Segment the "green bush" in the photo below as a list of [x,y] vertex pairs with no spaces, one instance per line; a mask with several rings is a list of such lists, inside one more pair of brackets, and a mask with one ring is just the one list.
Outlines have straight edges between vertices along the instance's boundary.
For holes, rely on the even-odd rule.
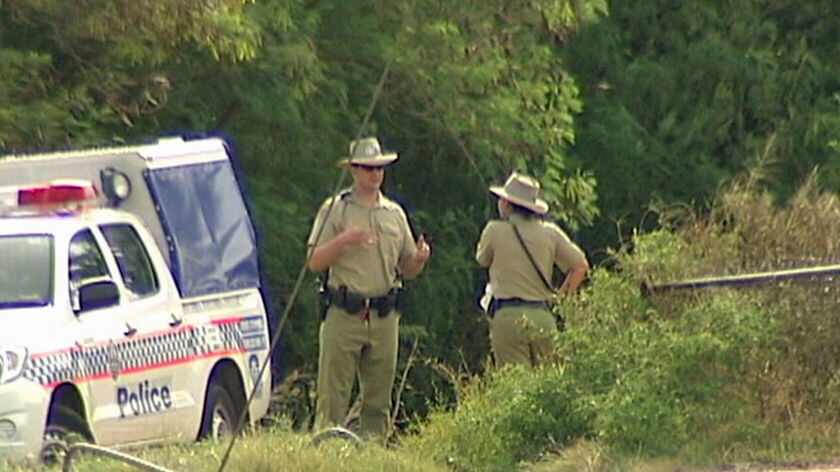
[[584,301],[571,304],[567,309],[575,313],[569,328],[557,348],[566,365],[567,382],[574,386],[579,395],[577,402],[584,417],[592,419],[589,428],[600,441],[620,452],[653,456],[678,452],[684,444],[710,422],[733,421],[743,409],[738,404],[738,396],[733,396],[743,366],[761,343],[772,336],[771,328],[764,323],[763,315],[744,294],[728,291],[688,299],[667,305],[676,312],[662,312],[653,299],[645,299],[638,288],[633,290],[626,279],[605,272],[596,275]]
[[585,433],[586,421],[576,412],[573,386],[569,385],[561,365],[534,370],[512,367],[497,371],[465,387],[461,394],[462,401],[455,413],[435,412],[416,434],[404,439],[404,447],[422,450],[424,454],[463,470],[488,471],[510,471],[521,461],[533,458],[545,451],[554,449]]

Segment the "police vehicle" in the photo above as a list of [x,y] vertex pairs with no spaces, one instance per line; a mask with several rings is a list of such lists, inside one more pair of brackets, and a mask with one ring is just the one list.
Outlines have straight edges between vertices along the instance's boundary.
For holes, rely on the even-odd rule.
[[235,430],[240,417],[253,424],[268,411],[271,368],[261,368],[267,360],[269,344],[265,305],[261,293],[254,228],[231,165],[227,142],[214,138],[191,140],[168,138],[146,145],[58,153],[0,157],[0,459],[48,458],[65,447],[68,436],[110,446],[215,437]]

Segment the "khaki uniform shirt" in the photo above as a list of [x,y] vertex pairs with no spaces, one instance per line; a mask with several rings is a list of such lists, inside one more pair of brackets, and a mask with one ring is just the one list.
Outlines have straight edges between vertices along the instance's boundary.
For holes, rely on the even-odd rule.
[[[329,284],[333,289],[345,284],[348,290],[371,297],[384,295],[392,288],[400,284],[398,277],[398,264],[401,258],[413,257],[416,247],[405,213],[400,206],[380,193],[377,206],[369,207],[357,201],[352,191],[348,190],[328,199],[321,207],[317,215],[308,240],[308,245],[312,247],[328,242],[347,228],[354,227],[374,230],[378,241],[372,248],[347,247],[329,268]],[[333,198],[336,199],[328,218],[327,212]],[[319,238],[318,236],[321,226],[325,227]]]
[[488,222],[481,234],[476,251],[476,260],[481,267],[489,267],[490,282],[494,298],[520,298],[533,301],[550,300],[553,293],[547,288],[528,257],[511,224],[515,224],[540,271],[550,283],[554,264],[566,273],[575,264],[585,259],[584,253],[556,224],[537,218],[527,218],[514,212],[507,220],[495,220]]

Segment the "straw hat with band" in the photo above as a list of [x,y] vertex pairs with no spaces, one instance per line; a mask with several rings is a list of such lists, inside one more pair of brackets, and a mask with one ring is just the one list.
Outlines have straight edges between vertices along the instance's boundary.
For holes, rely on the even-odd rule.
[[369,167],[380,167],[389,165],[398,159],[397,153],[389,153],[383,154],[381,148],[379,141],[374,137],[370,137],[352,141],[350,144],[350,155],[338,161],[338,165],[344,167],[354,165]]
[[530,177],[513,172],[509,177],[503,186],[490,186],[489,191],[495,195],[511,203],[528,209],[538,214],[544,214],[548,211],[549,207],[547,202],[539,198],[540,186],[538,181]]

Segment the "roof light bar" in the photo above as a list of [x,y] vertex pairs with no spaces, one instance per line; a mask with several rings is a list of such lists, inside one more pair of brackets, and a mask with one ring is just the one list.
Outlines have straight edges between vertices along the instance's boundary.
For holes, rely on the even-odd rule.
[[95,201],[97,196],[97,192],[92,182],[86,180],[68,179],[55,180],[46,185],[42,185],[23,187],[18,188],[18,206],[25,206],[34,205],[41,206],[48,206],[90,202]]

